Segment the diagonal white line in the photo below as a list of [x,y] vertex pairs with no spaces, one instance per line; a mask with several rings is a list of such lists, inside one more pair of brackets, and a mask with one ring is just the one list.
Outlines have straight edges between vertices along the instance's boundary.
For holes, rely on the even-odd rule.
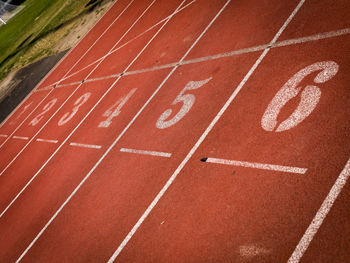
[[338,177],[324,201],[301,239],[298,244],[290,258],[289,257],[288,263],[298,263],[306,251],[314,237],[318,231],[337,198],[350,177],[350,158],[344,168]]

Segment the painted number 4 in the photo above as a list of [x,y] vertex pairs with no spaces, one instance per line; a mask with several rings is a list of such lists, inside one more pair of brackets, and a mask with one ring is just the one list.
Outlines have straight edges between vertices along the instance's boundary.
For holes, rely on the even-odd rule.
[[[314,85],[307,85],[306,87],[298,86],[305,77],[316,71],[321,71],[316,76],[313,81],[318,84],[324,83],[334,77],[338,71],[339,67],[338,64],[332,61],[328,61],[324,62],[317,62],[301,70],[290,79],[287,82],[277,93],[268,106],[262,118],[261,123],[263,130],[270,131],[280,132],[288,130],[298,125],[310,115],[315,108],[319,101],[321,96],[321,89]],[[299,104],[292,114],[285,120],[278,125],[277,124],[277,117],[282,109],[290,100],[298,95],[300,93],[300,100]]]
[[179,94],[172,103],[172,105],[182,102],[183,104],[180,110],[172,119],[168,120],[167,119],[172,113],[172,109],[168,109],[162,113],[162,114],[159,118],[156,123],[156,127],[160,129],[164,129],[169,127],[175,124],[183,118],[189,111],[193,105],[195,101],[195,96],[192,94],[184,94],[186,91],[198,89],[207,83],[211,80],[211,76],[210,78],[200,81],[191,81],[187,83],[185,87]]
[[105,128],[109,127],[112,123],[113,118],[117,117],[121,112],[121,110],[124,105],[135,92],[137,89],[135,88],[131,90],[125,97],[121,98],[104,113],[103,116],[108,118],[106,120],[99,123],[98,127],[101,128]]

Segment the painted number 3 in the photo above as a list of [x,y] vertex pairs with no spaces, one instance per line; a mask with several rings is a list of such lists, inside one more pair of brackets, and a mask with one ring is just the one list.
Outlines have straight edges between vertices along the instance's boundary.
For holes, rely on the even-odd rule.
[[193,105],[195,101],[195,96],[192,94],[184,94],[186,91],[198,89],[207,83],[211,80],[211,76],[210,78],[200,81],[191,81],[187,83],[185,87],[175,99],[172,103],[172,105],[182,102],[183,104],[180,110],[172,119],[168,120],[167,119],[172,113],[172,109],[168,109],[162,113],[162,114],[159,118],[156,123],[156,127],[160,129],[164,129],[169,127],[175,124],[183,118],[189,111]]
[[[317,62],[301,70],[290,79],[287,82],[277,93],[268,106],[262,118],[261,123],[262,128],[267,131],[271,131],[280,132],[288,130],[298,125],[312,113],[319,101],[321,96],[321,89],[313,85],[308,85],[304,88],[301,86],[298,87],[299,83],[307,76],[316,71],[322,71],[317,74],[313,81],[318,84],[326,82],[335,76],[339,68],[338,64],[332,61],[327,61],[325,62]],[[282,109],[292,98],[296,97],[300,92],[300,103],[291,115],[285,120],[278,125],[277,124],[277,117]]]
[[59,121],[58,124],[58,126],[61,126],[65,124],[70,121],[73,117],[78,111],[81,106],[86,103],[89,98],[92,95],[90,94],[92,93],[88,92],[84,94],[75,101],[74,106],[75,106],[69,114],[69,112],[65,113]]

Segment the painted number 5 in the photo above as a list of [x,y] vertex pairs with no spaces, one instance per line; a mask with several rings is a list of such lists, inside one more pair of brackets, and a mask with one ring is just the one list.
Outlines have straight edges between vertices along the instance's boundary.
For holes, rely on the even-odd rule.
[[[301,81],[307,76],[316,71],[321,71],[316,76],[313,81],[318,84],[326,82],[335,76],[339,68],[338,64],[332,61],[326,61],[324,62],[317,62],[301,70],[292,77],[277,93],[268,106],[262,118],[261,123],[263,129],[267,131],[273,131],[280,132],[288,130],[296,126],[309,116],[315,108],[319,101],[321,96],[321,90],[317,86],[311,85],[307,85],[304,89],[302,86],[298,86]],[[292,98],[296,97],[300,92],[300,103],[291,115],[285,120],[277,126],[277,118],[281,110]]]
[[172,105],[174,105],[180,102],[184,103],[180,110],[172,119],[168,120],[166,120],[172,113],[172,109],[168,109],[164,112],[162,114],[159,118],[156,123],[156,127],[160,129],[164,129],[169,127],[175,124],[183,118],[189,111],[193,105],[195,101],[195,96],[192,94],[183,94],[187,91],[190,90],[194,90],[200,88],[211,80],[211,76],[210,78],[200,81],[190,81],[175,99],[172,103]]

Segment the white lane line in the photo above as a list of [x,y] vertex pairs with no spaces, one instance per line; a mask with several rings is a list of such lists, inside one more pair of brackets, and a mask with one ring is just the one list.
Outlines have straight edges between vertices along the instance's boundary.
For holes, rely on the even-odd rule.
[[[31,248],[64,208],[74,196],[83,185],[86,181],[97,168],[106,157],[120,139],[126,132],[151,101],[156,95],[176,69],[177,65],[166,77],[159,86],[148,99],[142,107],[124,129],[109,147],[102,156],[74,190],[59,208],[50,219],[28,246],[21,255],[16,262],[19,262]],[[231,1],[229,0],[212,20],[191,46],[180,60],[180,62],[183,61],[188,54],[208,30],[212,24],[217,18],[228,4]],[[25,186],[22,190],[10,204],[0,216],[0,218],[24,190],[28,186]],[[34,177],[26,184],[28,185],[30,184],[41,170],[41,168]],[[178,6],[177,10],[182,6],[185,0]],[[48,163],[53,155],[45,162]],[[137,57],[142,53],[144,49],[143,49]],[[81,124],[85,118],[79,123]],[[112,83],[111,89],[114,85]],[[109,92],[107,91],[103,96]],[[171,16],[168,21],[173,17]],[[159,31],[155,34],[157,34],[161,31]],[[72,135],[74,131],[73,132],[69,135]],[[165,23],[163,26],[167,25]],[[94,109],[92,108],[90,112]]]
[[[183,7],[176,11],[176,13],[172,13],[172,14],[164,18],[138,35],[120,46],[114,49],[110,52],[98,59],[80,69],[65,77],[60,81],[62,81],[68,79],[89,67],[97,63],[101,60],[104,59],[112,54],[116,52],[125,46],[131,43],[157,26],[166,21],[171,17],[172,17],[186,8],[195,2],[197,1],[195,0],[194,0],[187,4]],[[118,75],[123,73],[119,73],[108,76],[107,78],[116,77],[114,76]],[[59,85],[57,81],[56,83],[50,85],[50,86],[55,85],[61,87],[64,85]],[[100,79],[100,78],[96,78],[96,80]],[[48,87],[44,87],[43,89],[44,89]],[[101,78],[105,79],[106,77]]]
[[350,174],[350,158],[344,168],[338,177],[324,201],[301,239],[298,244],[290,258],[289,257],[288,263],[298,263],[306,251],[309,245],[313,239],[333,205],[349,178]]
[[58,140],[45,139],[38,138],[35,140],[39,142],[54,143],[58,143]]
[[286,40],[278,42],[277,42],[272,46],[275,47],[281,47],[285,46],[298,44],[307,42],[320,40],[329,38],[336,37],[344,35],[350,34],[350,28],[346,28],[342,29],[328,32],[321,33],[309,36],[293,39]]
[[0,138],[1,137],[7,138],[8,136],[9,135],[0,134]]
[[[0,176],[7,170],[18,157],[27,147],[34,139],[46,126],[55,116],[60,110],[69,100],[80,88],[82,84],[81,82],[75,89],[53,114],[50,117],[46,122],[36,133],[28,142],[17,154],[3,170],[1,171]],[[101,60],[91,71],[88,75],[87,77],[89,77],[99,66],[104,60]],[[132,0],[126,8],[124,8],[123,12],[135,1],[133,0]],[[116,44],[115,45],[109,50],[113,50]],[[4,212],[0,215],[0,219],[1,217]],[[30,182],[31,182],[33,178],[29,181]],[[28,184],[24,187],[26,188]],[[121,36],[124,37],[125,35]],[[15,200],[17,197],[16,195]],[[22,191],[24,189],[23,187]],[[21,190],[20,194],[22,192]],[[7,209],[8,208],[4,209],[7,210]],[[153,3],[152,1],[152,3],[151,6]],[[144,13],[141,15],[142,16]]]
[[143,150],[139,150],[126,148],[121,148],[120,151],[123,152],[136,154],[147,155],[158,156],[162,157],[166,157],[170,158],[172,154],[170,153],[154,151]]
[[266,170],[270,170],[283,172],[290,173],[304,174],[307,172],[307,168],[302,168],[289,166],[275,165],[271,164],[257,163],[241,161],[223,159],[213,158],[203,158],[204,162],[220,164],[235,166],[239,166],[243,167],[259,169]]
[[100,149],[103,147],[99,145],[86,144],[78,143],[76,143],[73,142],[68,145],[73,146],[87,148]]
[[[270,47],[273,48],[281,47],[314,41],[345,35],[350,34],[350,28],[347,28],[339,30],[322,33],[304,37],[286,40],[277,42]],[[255,52],[263,50],[269,47],[271,44],[265,44],[226,52],[187,60],[185,60],[179,64],[179,66],[213,60],[243,54]],[[179,62],[175,62],[166,64],[144,69],[139,69],[127,72],[123,75],[132,75],[141,73],[154,71],[167,68],[171,68],[175,66]],[[91,82],[117,77],[123,74],[123,72],[96,78],[86,79],[85,82]],[[71,83],[63,84],[59,84],[55,87],[59,88],[75,84],[79,84],[81,82],[73,82]],[[35,92],[49,89],[47,88],[48,87],[33,91]]]
[[[150,213],[171,185],[177,176],[201,144],[225,111],[250,77],[261,62],[268,52],[270,48],[266,48],[261,55],[257,60],[230,97],[217,115],[213,120],[205,131],[175,171],[149,206],[130,231],[111,257],[108,262],[112,263],[121,252]],[[274,43],[301,7],[306,0],[301,0],[297,6],[281,28],[277,33],[271,42],[271,46]],[[228,1],[226,5],[230,2]],[[224,11],[222,9],[220,12]]]
[[11,137],[15,139],[28,140],[29,138],[30,137],[17,136],[16,136]]

